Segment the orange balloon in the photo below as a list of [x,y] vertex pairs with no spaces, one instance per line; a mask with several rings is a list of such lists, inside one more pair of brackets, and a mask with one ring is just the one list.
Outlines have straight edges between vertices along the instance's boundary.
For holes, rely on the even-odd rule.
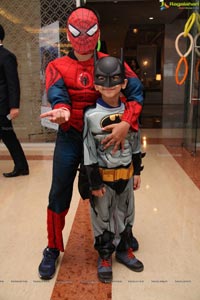
[[[187,77],[188,73],[188,63],[186,59],[186,57],[182,56],[179,60],[179,61],[176,68],[175,77],[176,82],[178,85],[182,85],[185,81]],[[185,67],[185,71],[182,79],[180,81],[179,77],[179,73],[181,66],[182,63],[184,63]]]

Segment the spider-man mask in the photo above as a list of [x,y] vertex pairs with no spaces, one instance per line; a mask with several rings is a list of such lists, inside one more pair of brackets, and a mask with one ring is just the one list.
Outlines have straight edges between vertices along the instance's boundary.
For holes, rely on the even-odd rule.
[[84,8],[79,8],[74,11],[71,14],[68,19],[67,24],[67,29],[68,37],[75,51],[80,54],[86,54],[93,53],[94,50],[98,41],[99,35],[99,24],[98,19],[94,12],[91,10]]

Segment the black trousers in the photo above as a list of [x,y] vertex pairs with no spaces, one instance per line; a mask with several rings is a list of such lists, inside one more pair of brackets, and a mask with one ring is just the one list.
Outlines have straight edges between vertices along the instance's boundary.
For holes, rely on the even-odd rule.
[[7,148],[14,162],[15,168],[15,169],[19,170],[20,169],[28,169],[28,165],[24,152],[18,139],[13,129],[13,126],[11,121],[6,118],[8,117],[4,116],[0,116],[0,141],[1,139]]

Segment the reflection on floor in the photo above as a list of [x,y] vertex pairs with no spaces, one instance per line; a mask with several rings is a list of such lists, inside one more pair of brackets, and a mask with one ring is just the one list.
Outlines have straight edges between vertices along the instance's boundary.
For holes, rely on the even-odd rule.
[[[174,130],[174,138],[165,131],[155,130],[142,130],[143,149],[147,152],[144,162],[145,167],[142,176],[142,188],[135,193],[136,199],[136,216],[134,228],[134,234],[138,238],[140,246],[137,257],[144,262],[145,270],[141,273],[135,273],[116,262],[113,255],[113,267],[114,279],[112,284],[105,285],[98,282],[96,275],[96,259],[97,255],[93,247],[92,233],[89,220],[88,203],[81,201],[76,187],[74,191],[71,209],[66,219],[64,234],[66,247],[64,253],[61,257],[56,277],[50,281],[44,282],[38,278],[37,268],[42,256],[42,251],[46,244],[46,208],[51,176],[53,144],[23,144],[30,166],[30,176],[19,177],[7,179],[0,175],[0,211],[1,229],[0,242],[1,246],[0,293],[0,300],[33,300],[37,299],[48,300],[68,299],[72,300],[87,299],[140,300],[173,300],[199,300],[200,290],[198,279],[200,275],[200,243],[199,239],[200,225],[199,215],[200,207],[200,155],[193,157],[181,147],[181,133]],[[0,173],[9,171],[14,167],[4,146],[0,145]]]

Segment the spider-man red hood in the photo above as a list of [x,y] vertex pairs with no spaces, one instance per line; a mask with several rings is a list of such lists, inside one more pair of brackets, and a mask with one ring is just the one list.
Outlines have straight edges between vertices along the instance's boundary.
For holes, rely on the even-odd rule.
[[99,27],[99,23],[97,15],[91,10],[89,9],[79,7],[79,8],[75,9],[70,15],[67,22],[67,35],[72,45],[72,46],[76,52],[82,55],[88,54],[93,52],[97,44],[100,32]]

